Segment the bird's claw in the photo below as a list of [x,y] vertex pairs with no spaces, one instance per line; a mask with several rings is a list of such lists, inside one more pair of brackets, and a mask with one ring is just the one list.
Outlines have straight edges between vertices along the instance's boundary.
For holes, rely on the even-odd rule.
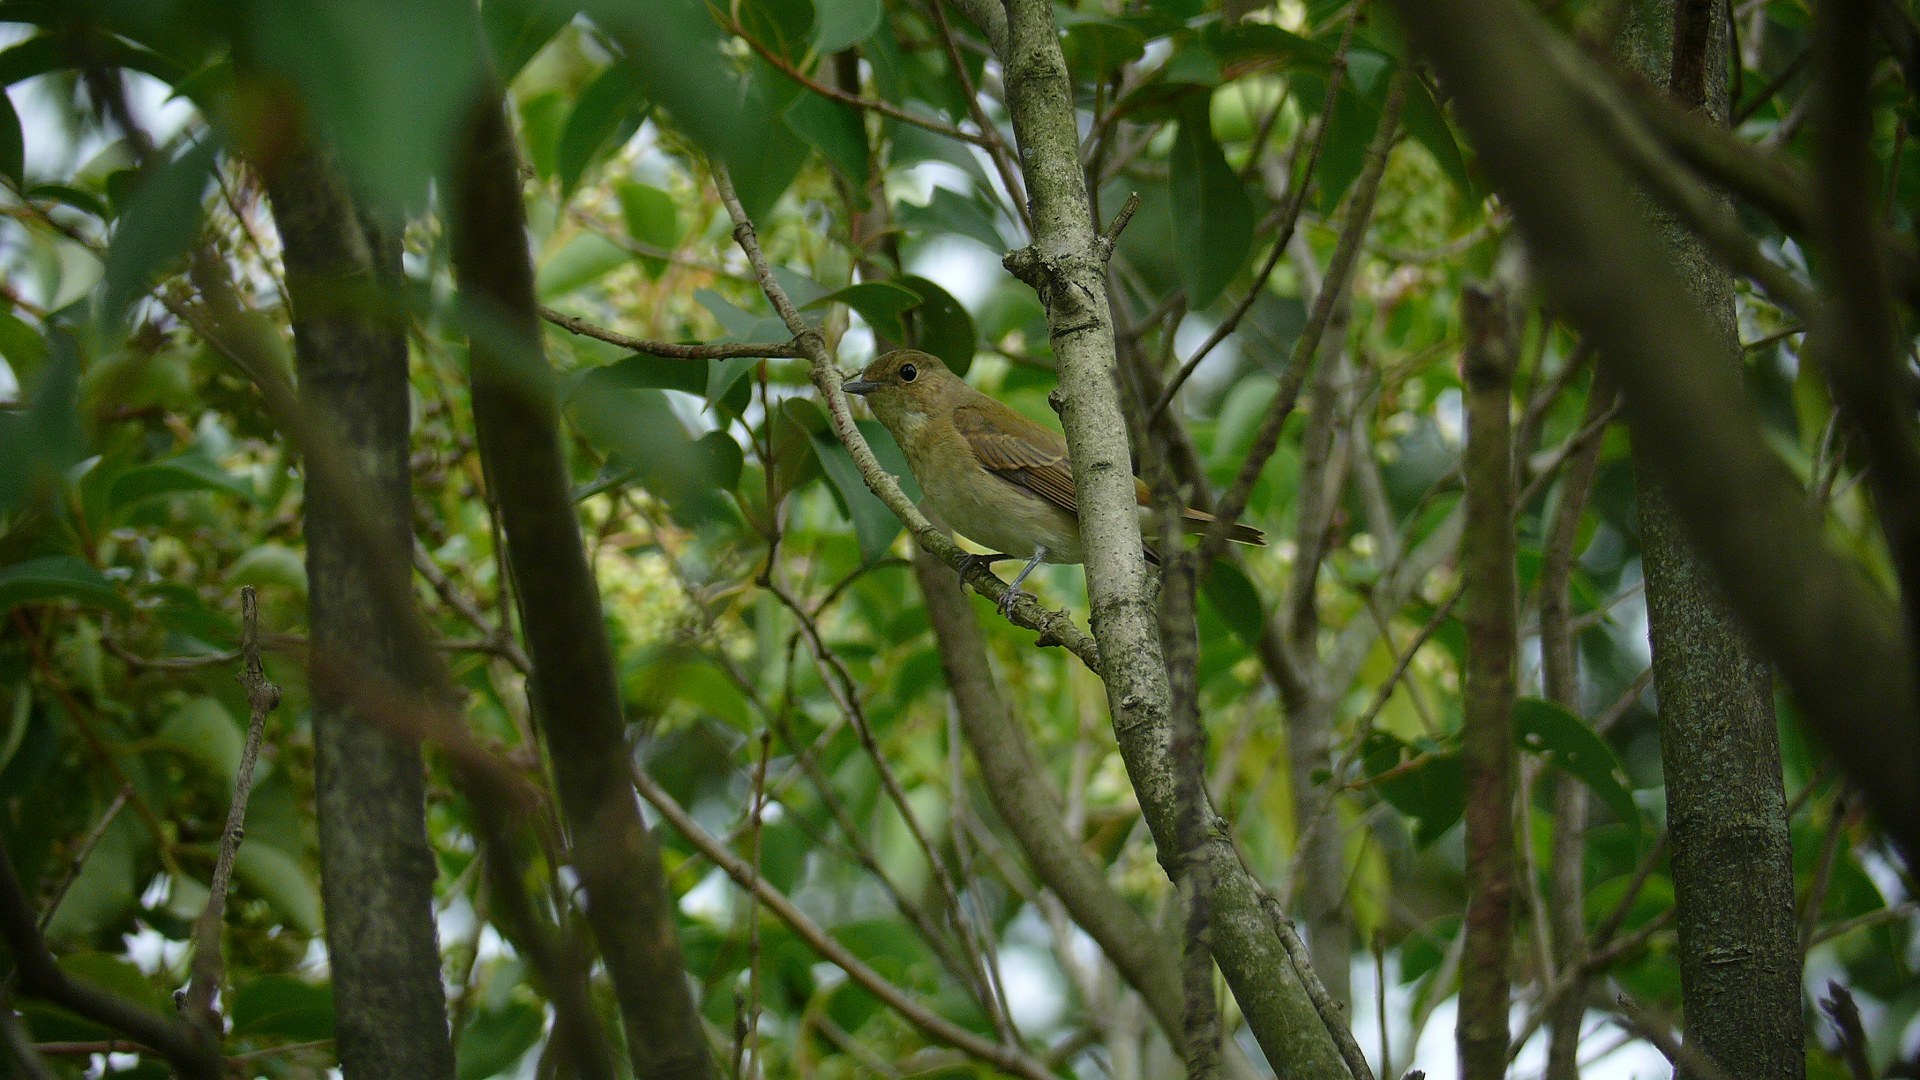
[[1011,619],[1013,608],[1026,593],[1017,586],[1011,586],[1003,593],[996,605],[998,611],[1005,618]]

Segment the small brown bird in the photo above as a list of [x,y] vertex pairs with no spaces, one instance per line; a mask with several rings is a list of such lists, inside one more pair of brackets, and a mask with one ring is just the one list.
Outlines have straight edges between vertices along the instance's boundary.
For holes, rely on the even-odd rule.
[[[1081,563],[1084,555],[1065,438],[965,383],[933,355],[913,350],[895,350],[876,359],[858,377],[843,384],[845,392],[865,397],[877,418],[895,436],[932,509],[967,538],[1004,554],[997,557],[1027,560],[999,604],[1003,614],[1010,610],[1024,581],[1040,562]],[[1229,540],[1263,547],[1262,532],[1237,523],[1228,531]],[[1183,507],[1182,518],[1189,532],[1203,532],[1214,517],[1201,511]],[[1150,498],[1147,487],[1136,478],[1136,496],[1145,519]]]

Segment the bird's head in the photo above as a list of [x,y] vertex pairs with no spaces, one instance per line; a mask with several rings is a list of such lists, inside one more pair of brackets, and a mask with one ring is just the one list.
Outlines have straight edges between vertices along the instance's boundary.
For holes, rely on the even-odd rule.
[[951,393],[961,382],[938,358],[922,351],[902,349],[887,353],[874,360],[859,376],[842,384],[846,393],[862,396],[867,400],[877,418],[898,434],[902,427],[911,427],[931,416],[937,415],[944,401],[951,407]]

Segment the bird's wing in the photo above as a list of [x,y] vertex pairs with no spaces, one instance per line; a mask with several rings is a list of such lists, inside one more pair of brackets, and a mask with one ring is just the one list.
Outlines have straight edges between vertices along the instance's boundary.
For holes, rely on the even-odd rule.
[[1072,514],[1078,514],[1065,439],[1014,414],[1012,419],[994,415],[988,403],[968,403],[957,406],[952,417],[956,428],[966,441],[980,465],[993,474],[1024,488]]

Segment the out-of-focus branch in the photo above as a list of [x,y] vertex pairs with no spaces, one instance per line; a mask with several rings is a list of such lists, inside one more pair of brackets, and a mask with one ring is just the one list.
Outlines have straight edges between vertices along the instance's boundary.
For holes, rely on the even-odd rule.
[[931,1010],[868,966],[723,844],[700,827],[693,817],[643,770],[633,770],[633,784],[662,817],[739,886],[754,892],[761,904],[826,961],[842,969],[852,981],[868,991],[924,1034],[1008,1073],[1029,1080],[1054,1080],[1054,1074],[1040,1061],[1021,1049],[989,1041]]
[[1503,297],[1471,288],[1463,294],[1463,320],[1467,339],[1462,364],[1466,395],[1466,531],[1462,541],[1467,643],[1461,759],[1466,793],[1467,901],[1461,992],[1456,1035],[1464,1080],[1498,1080],[1505,1075],[1509,1035],[1509,979],[1507,964],[1513,937],[1514,848],[1512,822],[1514,756],[1512,722],[1516,660],[1516,597],[1510,442],[1511,385],[1514,361],[1506,306]]
[[205,1029],[167,1017],[118,995],[73,978],[60,968],[48,949],[31,906],[14,869],[11,855],[0,841],[0,939],[4,939],[13,958],[20,987],[28,993],[50,1001],[157,1050],[186,1080],[220,1080],[222,1067],[217,1045]]
[[1733,605],[1794,692],[1806,721],[1852,776],[1911,863],[1920,855],[1920,708],[1916,708],[1914,662],[1894,608],[1852,564],[1830,550],[1803,490],[1766,444],[1736,371],[1727,365],[1699,362],[1715,351],[1715,334],[1667,262],[1631,197],[1621,167],[1583,119],[1578,94],[1546,59],[1537,17],[1509,0],[1396,0],[1401,19],[1444,77],[1485,169],[1513,205],[1543,283],[1572,323],[1593,342],[1624,392],[1633,433],[1663,473],[1674,504]]

